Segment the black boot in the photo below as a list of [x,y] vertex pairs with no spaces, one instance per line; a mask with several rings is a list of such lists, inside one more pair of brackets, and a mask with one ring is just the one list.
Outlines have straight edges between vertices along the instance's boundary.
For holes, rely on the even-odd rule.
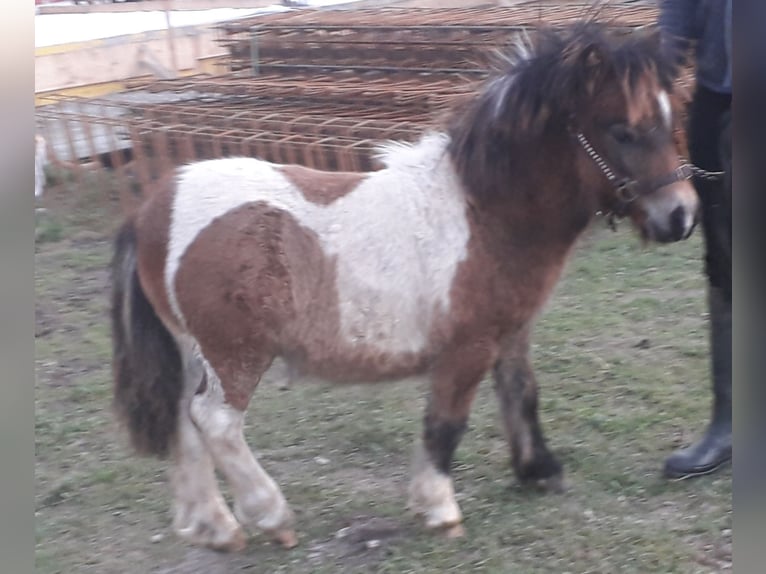
[[713,393],[712,419],[704,436],[697,442],[690,446],[675,452],[666,460],[664,473],[667,478],[682,479],[712,473],[731,460],[732,456],[732,349],[731,344],[732,326],[732,309],[730,296],[722,289],[711,287],[709,291]]

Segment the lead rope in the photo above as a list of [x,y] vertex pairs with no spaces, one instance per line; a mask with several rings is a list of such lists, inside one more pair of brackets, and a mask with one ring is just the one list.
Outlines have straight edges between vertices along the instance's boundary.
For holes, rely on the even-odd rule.
[[725,175],[725,171],[709,171],[689,163],[682,166],[684,167],[688,166],[691,170],[694,175],[703,179],[709,180],[713,180],[721,178]]

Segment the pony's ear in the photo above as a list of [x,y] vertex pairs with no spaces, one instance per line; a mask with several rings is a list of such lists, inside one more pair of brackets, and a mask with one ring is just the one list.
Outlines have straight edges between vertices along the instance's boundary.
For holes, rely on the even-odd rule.
[[564,60],[568,64],[569,90],[572,96],[576,98],[591,98],[595,93],[605,70],[606,56],[601,46],[594,42],[577,44],[573,43],[565,53]]
[[583,48],[582,54],[580,55],[580,59],[586,70],[595,70],[603,64],[604,59],[599,46],[595,44],[589,44]]
[[578,73],[582,79],[582,83],[586,96],[590,97],[595,94],[599,81],[603,75],[605,66],[606,57],[601,46],[594,43],[584,46],[578,59]]
[[656,26],[644,30],[644,33],[649,44],[655,47],[655,49],[659,50],[662,44],[663,40],[663,35],[661,29]]
[[646,29],[642,29],[635,32],[636,34],[640,34],[641,43],[648,49],[646,50],[659,64],[667,52],[667,38],[661,31],[659,27],[653,27]]
[[681,73],[684,66],[689,63],[688,58],[690,54],[685,51],[688,46],[688,42],[671,37],[658,27],[642,30],[644,45],[648,47],[647,51],[656,63],[660,81],[665,91],[672,92],[679,87],[675,81]]

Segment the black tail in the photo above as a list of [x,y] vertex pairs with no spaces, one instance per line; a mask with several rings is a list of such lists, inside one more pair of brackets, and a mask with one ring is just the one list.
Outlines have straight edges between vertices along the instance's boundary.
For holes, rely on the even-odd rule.
[[183,389],[183,370],[181,356],[176,341],[158,317],[142,289],[136,269],[136,231],[133,222],[129,220],[118,233],[112,265],[112,327],[113,351],[114,406],[118,416],[128,429],[132,445],[139,454],[156,456],[162,458],[168,455],[176,436],[179,405]]

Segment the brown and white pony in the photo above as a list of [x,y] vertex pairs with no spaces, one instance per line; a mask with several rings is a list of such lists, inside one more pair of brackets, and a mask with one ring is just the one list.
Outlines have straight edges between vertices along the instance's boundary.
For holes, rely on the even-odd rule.
[[[557,31],[541,31],[519,46],[473,101],[455,111],[445,132],[427,134],[416,144],[388,144],[380,152],[386,168],[373,173],[329,173],[246,158],[219,159],[182,166],[119,232],[113,266],[113,313],[115,403],[138,452],[171,457],[176,532],[187,541],[220,549],[242,549],[246,541],[243,527],[262,529],[287,546],[296,544],[291,511],[279,488],[258,463],[243,437],[244,414],[261,376],[278,356],[299,372],[335,382],[385,381],[420,375],[430,380],[430,394],[410,488],[410,507],[425,518],[425,526],[459,534],[461,517],[450,476],[451,459],[465,428],[478,383],[492,370],[516,476],[524,482],[557,484],[563,468],[548,449],[538,420],[536,383],[528,355],[534,319],[549,296],[579,235],[598,212],[630,217],[645,239],[666,242],[687,238],[695,226],[698,201],[674,149],[671,98],[673,71],[660,55],[656,33],[617,35],[592,22]],[[235,500],[233,514],[219,491],[214,472],[217,466],[229,483]]]

